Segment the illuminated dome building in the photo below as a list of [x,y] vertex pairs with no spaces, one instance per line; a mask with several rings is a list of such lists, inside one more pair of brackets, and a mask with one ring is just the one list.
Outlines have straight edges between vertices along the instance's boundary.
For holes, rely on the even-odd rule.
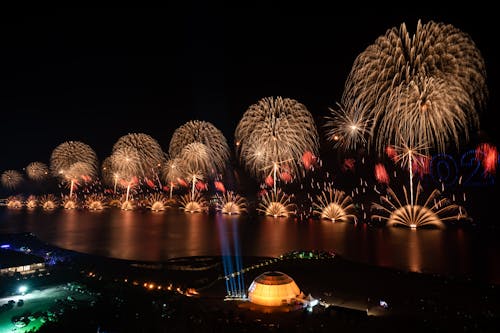
[[299,287],[291,277],[284,273],[276,271],[271,272],[266,272],[258,276],[251,284],[248,291],[248,295],[249,301],[255,304],[267,306],[280,306],[293,303],[302,297]]

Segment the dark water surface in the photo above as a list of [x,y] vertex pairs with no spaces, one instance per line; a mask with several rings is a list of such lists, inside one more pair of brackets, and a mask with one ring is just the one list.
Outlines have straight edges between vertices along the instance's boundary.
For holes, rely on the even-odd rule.
[[81,252],[124,259],[162,261],[176,257],[206,255],[220,255],[222,249],[236,255],[235,244],[240,248],[239,254],[246,256],[276,256],[295,249],[313,249],[334,251],[348,259],[391,268],[432,273],[466,275],[481,281],[500,283],[500,250],[499,233],[457,228],[450,228],[443,230],[413,230],[398,228],[376,228],[367,226],[314,220],[306,222],[297,222],[292,219],[275,219],[267,217],[233,217],[217,215],[187,214],[177,211],[168,211],[164,213],[122,211],[118,209],[111,209],[101,212],[58,210],[52,212],[0,209],[0,233],[32,232],[43,241],[64,248]]

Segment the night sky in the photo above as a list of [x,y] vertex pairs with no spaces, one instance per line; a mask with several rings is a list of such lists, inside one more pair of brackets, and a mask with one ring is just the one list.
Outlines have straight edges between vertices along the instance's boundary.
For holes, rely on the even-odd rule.
[[406,21],[409,31],[414,31],[418,19],[439,21],[452,24],[470,35],[485,58],[490,94],[488,109],[481,117],[485,136],[498,145],[498,131],[493,119],[498,108],[499,79],[497,38],[493,11],[466,8],[453,12],[426,7],[407,10],[381,8],[377,11],[350,11],[322,8],[287,8],[269,5],[258,9],[241,7],[207,9],[201,7],[138,9],[60,9],[49,11],[1,11],[0,71],[1,149],[0,170],[13,169],[20,170],[33,160],[48,163],[52,150],[63,141],[76,140],[89,144],[96,152],[101,161],[110,154],[112,146],[120,136],[134,132],[141,132],[154,136],[166,152],[172,134],[177,127],[192,119],[209,121],[222,130],[231,146],[235,127],[247,107],[266,96],[280,96],[294,98],[306,105],[316,119],[319,131],[324,136],[322,125],[330,107],[340,100],[345,79],[356,56],[389,28]]

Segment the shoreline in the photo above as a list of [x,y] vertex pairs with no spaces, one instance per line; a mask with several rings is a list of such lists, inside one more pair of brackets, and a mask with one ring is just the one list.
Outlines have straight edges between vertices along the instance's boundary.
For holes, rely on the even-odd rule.
[[[488,323],[500,313],[500,286],[481,283],[464,277],[409,272],[350,261],[341,256],[326,252],[296,251],[280,258],[268,257],[242,257],[243,268],[248,269],[242,276],[245,291],[257,276],[267,271],[281,271],[293,278],[302,291],[331,306],[325,307],[315,307],[312,316],[324,319],[327,326],[334,327],[345,320],[355,320],[357,327],[385,327],[388,323],[396,325],[388,330],[404,328],[409,322],[419,323],[420,328],[436,327],[447,328],[450,320],[473,327],[478,323]],[[166,262],[135,261],[104,257],[63,250],[43,242],[30,233],[4,235],[0,233],[0,240],[7,238],[31,241],[32,252],[49,249],[67,255],[67,260],[56,265],[60,271],[68,270],[70,276],[94,288],[110,290],[129,290],[125,293],[134,297],[158,298],[167,297],[190,313],[203,310],[203,318],[213,324],[213,317],[224,313],[229,314],[231,325],[239,324],[240,318],[246,324],[268,329],[278,326],[286,330],[296,327],[316,327],[317,322],[303,317],[303,311],[282,312],[262,311],[242,301],[225,302],[226,290],[222,256],[200,256],[175,258]],[[381,302],[387,303],[389,308],[381,308]]]

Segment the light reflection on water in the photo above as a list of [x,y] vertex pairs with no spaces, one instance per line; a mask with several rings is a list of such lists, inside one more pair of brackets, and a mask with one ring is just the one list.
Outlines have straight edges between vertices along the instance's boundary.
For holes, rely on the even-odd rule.
[[[497,237],[494,233],[460,229],[432,230],[413,230],[398,228],[374,228],[366,226],[315,220],[297,222],[292,219],[264,217],[234,216],[223,216],[217,220],[225,225],[223,229],[229,245],[234,248],[234,231],[238,231],[241,254],[245,256],[278,256],[286,252],[299,249],[313,249],[334,251],[347,258],[375,265],[420,272],[469,275],[480,280],[500,283],[500,267],[495,263],[500,254],[500,245],[496,241]],[[67,210],[45,211],[8,210],[1,208],[0,213],[0,233],[32,232],[44,241],[67,249],[117,258],[153,261],[162,261],[176,257],[221,254],[221,244],[216,217],[202,214],[185,214],[179,211],[170,211],[163,213],[142,212],[111,209],[101,212]],[[232,228],[231,223],[238,223],[238,228]]]

